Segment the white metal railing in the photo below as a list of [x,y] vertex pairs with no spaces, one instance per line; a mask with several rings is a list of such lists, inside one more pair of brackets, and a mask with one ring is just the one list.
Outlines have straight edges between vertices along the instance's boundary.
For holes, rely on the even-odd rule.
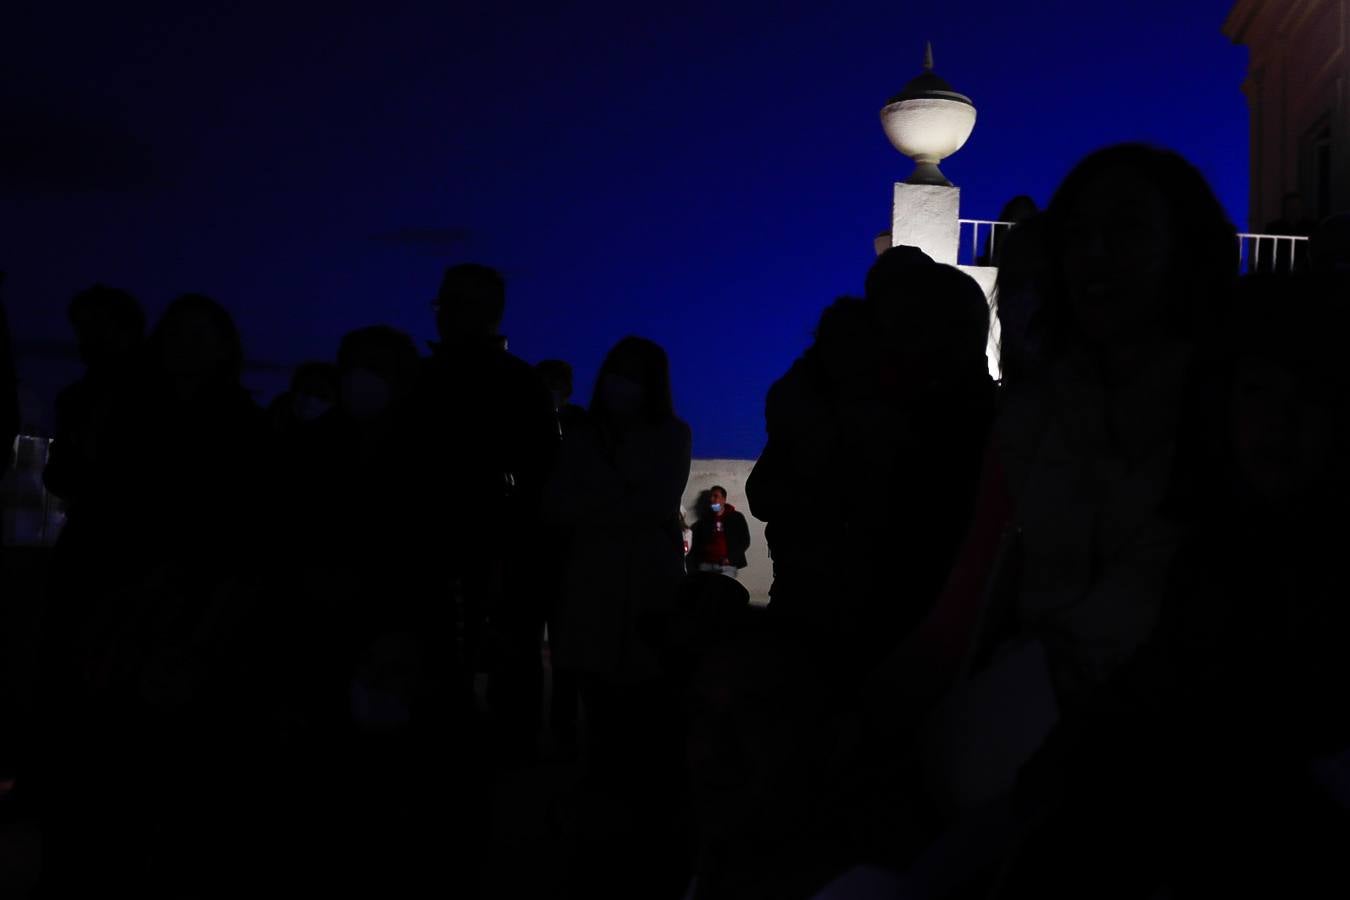
[[1306,266],[1308,249],[1306,236],[1239,233],[1238,238],[1238,255],[1239,271],[1243,273],[1258,272],[1285,271]]
[[[1306,266],[1308,249],[1307,236],[1241,233],[1238,236],[1238,264],[1240,273],[1286,271]],[[995,266],[999,244],[1014,223],[992,220],[959,219],[958,264],[970,266]]]
[[[997,242],[1010,230],[1014,223],[990,220],[959,219],[958,255],[957,264],[972,266],[993,266],[996,255]],[[982,233],[986,242],[980,242]]]

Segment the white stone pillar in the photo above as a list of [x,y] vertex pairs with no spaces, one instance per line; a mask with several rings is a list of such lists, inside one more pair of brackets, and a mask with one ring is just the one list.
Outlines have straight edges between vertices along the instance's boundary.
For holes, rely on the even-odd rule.
[[915,246],[927,253],[935,262],[953,265],[957,264],[959,235],[959,210],[960,188],[937,185],[895,183],[894,188],[891,241],[892,246],[903,245]]

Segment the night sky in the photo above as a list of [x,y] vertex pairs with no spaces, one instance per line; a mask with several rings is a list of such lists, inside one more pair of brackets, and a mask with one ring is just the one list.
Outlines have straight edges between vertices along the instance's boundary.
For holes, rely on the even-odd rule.
[[[64,308],[73,291],[99,280],[133,291],[153,315],[183,291],[207,292],[235,310],[250,359],[266,365],[332,357],[341,333],[369,323],[389,322],[422,339],[432,337],[431,299],[445,264],[473,259],[499,267],[509,279],[505,329],[513,351],[530,361],[557,356],[573,361],[583,403],[605,349],[627,333],[654,337],[671,353],[678,412],[692,424],[698,456],[755,456],[762,446],[762,402],[768,386],[806,345],[819,310],[838,294],[860,291],[876,232],[888,226],[891,185],[912,170],[881,133],[877,111],[920,69],[924,39],[933,40],[938,72],[974,100],[980,115],[971,141],[942,168],[962,190],[962,216],[993,219],[1009,196],[1028,192],[1042,205],[1075,159],[1106,143],[1137,138],[1176,148],[1201,166],[1238,225],[1246,225],[1248,126],[1241,86],[1247,53],[1219,33],[1233,0],[863,2],[538,5],[444,1],[415,3],[276,4],[119,4],[26,3],[6,10],[0,36],[0,267],[10,272],[4,295],[21,349],[21,374],[35,395],[78,371],[51,342],[68,339]],[[261,366],[247,376],[264,401],[281,378]]]

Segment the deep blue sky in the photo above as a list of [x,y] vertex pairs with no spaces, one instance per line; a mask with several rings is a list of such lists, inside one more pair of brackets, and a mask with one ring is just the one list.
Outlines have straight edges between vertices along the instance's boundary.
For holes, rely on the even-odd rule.
[[[250,358],[285,363],[332,356],[342,332],[387,321],[422,339],[432,335],[429,304],[444,264],[471,259],[499,266],[509,277],[507,330],[513,351],[531,361],[556,355],[573,361],[584,397],[606,348],[629,332],[653,337],[671,351],[678,410],[692,423],[699,456],[753,456],[761,449],[763,393],[806,344],[818,311],[837,294],[859,291],[875,233],[888,224],[891,183],[906,177],[912,165],[891,148],[878,125],[878,108],[920,70],[924,39],[933,39],[939,73],[976,102],[980,116],[970,143],[942,168],[962,189],[963,216],[993,219],[1006,198],[1025,191],[1043,204],[1074,160],[1100,145],[1129,138],[1156,142],[1184,152],[1206,172],[1238,225],[1246,224],[1248,133],[1241,83],[1247,54],[1218,31],[1233,0],[869,2],[635,4],[331,2],[321,14],[309,4],[239,3],[205,14],[190,4],[29,4],[8,13],[0,42],[0,266],[10,271],[5,297],[20,341],[65,338],[64,305],[72,292],[98,279],[132,290],[153,314],[185,290],[209,292],[236,311]],[[22,373],[38,389],[55,369],[27,359]],[[254,372],[255,386],[272,391],[276,380]]]

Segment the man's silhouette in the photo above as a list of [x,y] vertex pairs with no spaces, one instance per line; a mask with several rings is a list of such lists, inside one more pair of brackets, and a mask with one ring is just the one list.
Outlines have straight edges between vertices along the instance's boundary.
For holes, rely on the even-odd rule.
[[[538,721],[541,669],[538,639],[542,625],[536,567],[528,564],[536,555],[538,502],[559,441],[552,397],[532,367],[508,352],[499,330],[505,307],[505,283],[497,271],[475,263],[449,267],[434,303],[439,337],[408,412],[406,449],[414,484],[407,486],[420,500],[412,539],[420,542],[422,589],[430,592],[425,601],[447,613],[458,595],[463,638],[462,675],[483,668],[492,672],[490,694],[515,748],[527,751]],[[440,621],[453,634],[454,616]],[[488,632],[496,637],[491,646],[483,639]]]
[[68,315],[86,371],[83,377],[61,391],[56,400],[56,432],[43,478],[47,489],[74,509],[89,485],[94,458],[95,434],[107,420],[112,408],[132,389],[144,337],[145,319],[139,303],[127,292],[99,283],[74,295],[68,308]]

